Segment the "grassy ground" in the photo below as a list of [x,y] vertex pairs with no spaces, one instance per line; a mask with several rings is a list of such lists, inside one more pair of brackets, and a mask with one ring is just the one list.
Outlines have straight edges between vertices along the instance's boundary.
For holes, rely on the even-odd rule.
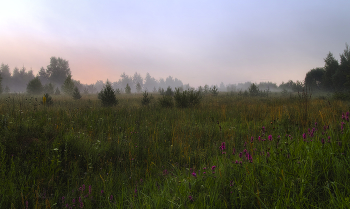
[[55,96],[53,106],[40,105],[41,98],[24,95],[9,95],[0,97],[0,208],[348,208],[350,203],[349,140],[348,104],[340,101],[321,99],[309,99],[292,95],[281,97],[273,94],[267,98],[252,98],[223,94],[216,97],[207,96],[203,98],[201,105],[195,108],[162,108],[156,103],[157,95],[149,106],[141,106],[142,95],[118,95],[119,104],[111,108],[102,107],[96,95],[88,95],[77,101],[65,96]]

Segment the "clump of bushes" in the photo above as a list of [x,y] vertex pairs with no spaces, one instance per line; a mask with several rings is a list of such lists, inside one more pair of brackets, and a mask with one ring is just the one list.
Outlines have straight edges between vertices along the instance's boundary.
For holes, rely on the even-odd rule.
[[77,100],[81,98],[82,97],[78,88],[79,87],[75,87],[73,91],[73,96],[72,94],[73,98],[73,99]]
[[159,97],[158,103],[159,101],[159,104],[161,107],[170,108],[174,107],[173,97],[164,95],[160,98]]
[[181,93],[178,87],[176,89],[174,97],[175,101],[177,107],[182,108],[192,107],[200,104],[200,102],[202,98],[201,94],[199,91],[191,90],[186,90]]
[[148,104],[152,101],[150,100],[153,99],[152,94],[149,98],[148,96],[148,92],[146,90],[143,94],[143,98],[142,98],[141,102],[143,106],[150,105]]
[[107,80],[107,82],[103,89],[99,92],[98,97],[98,99],[100,99],[102,103],[102,106],[113,106],[118,104],[118,100],[116,98],[115,93],[110,83]]

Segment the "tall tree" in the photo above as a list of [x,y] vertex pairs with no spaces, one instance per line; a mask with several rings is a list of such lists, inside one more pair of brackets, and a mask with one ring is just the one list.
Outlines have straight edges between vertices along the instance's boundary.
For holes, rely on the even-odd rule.
[[321,90],[323,77],[325,72],[326,71],[322,68],[317,68],[310,70],[306,75],[305,80],[305,84],[309,89],[309,87],[314,90]]
[[43,85],[47,84],[49,81],[49,74],[45,68],[41,67],[41,68],[37,75],[41,81]]
[[327,90],[333,91],[334,89],[333,83],[332,79],[336,72],[339,67],[339,64],[337,60],[336,60],[331,52],[329,52],[327,56],[324,60],[325,64],[324,69],[325,71],[323,79],[323,85],[326,91]]
[[68,95],[72,95],[73,94],[74,86],[75,88],[73,80],[71,79],[71,75],[68,75],[68,76],[65,80],[62,86],[62,88],[61,88],[64,93]]
[[0,68],[0,72],[2,77],[3,78],[2,83],[4,87],[6,86],[10,86],[11,82],[12,84],[11,79],[12,79],[9,66],[2,63]]
[[158,83],[154,77],[151,77],[149,73],[147,73],[145,78],[144,87],[146,89],[149,91],[150,91],[155,88],[157,89],[158,87]]
[[340,55],[340,64],[338,68],[332,78],[333,84],[335,88],[336,91],[342,91],[350,87],[350,50],[348,44],[346,44],[346,47],[343,53],[343,54]]
[[70,70],[68,61],[63,59],[59,57],[58,58],[54,57],[51,57],[50,60],[50,65],[47,66],[47,72],[49,75],[49,81],[60,86],[61,85],[62,85],[68,76],[71,75],[71,71]]
[[136,72],[135,73],[132,79],[133,81],[133,85],[136,91],[137,91],[137,84],[139,83],[141,87],[142,90],[143,84],[143,80],[144,80],[141,75]]

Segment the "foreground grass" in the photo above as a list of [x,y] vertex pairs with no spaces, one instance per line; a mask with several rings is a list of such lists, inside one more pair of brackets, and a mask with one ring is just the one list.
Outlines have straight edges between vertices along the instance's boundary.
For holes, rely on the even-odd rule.
[[40,104],[39,100],[25,95],[11,95],[0,99],[0,136],[1,144],[0,164],[1,168],[0,195],[0,208],[217,208],[347,208],[350,202],[349,161],[349,128],[348,117],[345,113],[350,108],[347,104],[339,101],[315,100],[305,101],[293,96],[285,98],[247,98],[236,96],[205,97],[200,107],[185,109],[161,108],[153,102],[150,106],[142,108],[140,95],[119,96],[119,106],[108,108],[101,107],[95,95],[86,96],[77,101],[61,96],[54,97],[54,105],[47,107]]

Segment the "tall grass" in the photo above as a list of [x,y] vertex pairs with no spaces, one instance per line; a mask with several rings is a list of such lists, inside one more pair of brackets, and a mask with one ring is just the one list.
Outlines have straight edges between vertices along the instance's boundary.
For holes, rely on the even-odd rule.
[[349,105],[343,102],[312,99],[308,101],[307,112],[303,102],[296,94],[289,97],[249,98],[236,95],[230,96],[204,97],[201,105],[195,108],[162,108],[153,101],[147,106],[141,105],[142,95],[118,95],[119,104],[114,107],[102,107],[96,95],[87,95],[78,101],[62,96],[53,96],[54,105],[46,106],[40,103],[41,99],[24,95],[11,95],[0,98],[0,165],[1,169],[0,194],[0,208],[155,208],[303,208],[308,207],[333,208],[348,207],[350,202],[349,181],[349,130],[348,115],[341,115],[349,110]]

